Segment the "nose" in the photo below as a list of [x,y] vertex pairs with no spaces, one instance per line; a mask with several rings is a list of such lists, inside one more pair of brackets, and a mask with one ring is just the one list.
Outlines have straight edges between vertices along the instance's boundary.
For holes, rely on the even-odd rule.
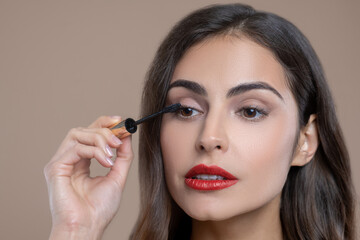
[[228,149],[228,138],[226,132],[226,126],[223,118],[219,116],[212,116],[208,115],[204,123],[198,138],[196,142],[196,149],[201,152],[206,152],[219,151],[226,152]]

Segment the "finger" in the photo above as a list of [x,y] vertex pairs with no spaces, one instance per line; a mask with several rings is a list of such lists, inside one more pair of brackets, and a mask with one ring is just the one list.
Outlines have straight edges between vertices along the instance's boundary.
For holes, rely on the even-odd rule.
[[109,129],[105,128],[88,129],[84,128],[86,129],[77,129],[72,132],[72,140],[86,145],[95,146],[101,148],[108,157],[112,157],[113,155],[112,150],[111,152],[111,147],[115,148],[119,147],[122,142],[122,141],[115,136]]
[[131,140],[131,135],[123,139],[123,144],[118,148],[117,149],[117,156],[115,160],[114,165],[107,175],[107,177],[108,177],[114,180],[119,185],[121,189],[123,189],[125,184],[128,173],[133,159],[133,153]]
[[[67,151],[77,143],[76,138],[78,133],[82,131],[87,131],[87,128],[74,128],[70,130],[58,149],[55,155],[55,156],[59,157]],[[110,117],[108,116],[103,116],[98,118],[95,122],[90,125],[91,128],[95,128],[97,125],[99,129],[103,126],[111,125],[121,121],[121,117],[117,116]],[[122,143],[119,141],[109,134],[111,133],[110,129],[108,132],[104,134],[107,138],[107,139],[111,138],[110,145],[112,147],[119,147],[117,146]],[[93,145],[86,142],[86,137],[84,137],[82,142],[85,144]]]
[[67,151],[78,143],[86,145],[95,146],[100,147],[109,158],[113,156],[112,150],[111,152],[111,147],[119,147],[121,141],[115,136],[114,136],[110,130],[105,128],[99,129],[76,128],[72,128],[69,132],[67,136],[61,145],[58,151],[55,155],[59,158]]
[[[89,134],[79,135],[77,139],[77,140],[82,143],[89,145],[93,145],[105,147],[101,144],[105,143],[114,148],[118,148],[122,142],[119,138],[115,136],[111,130],[107,128],[86,128],[82,129],[83,132],[87,132]],[[93,134],[95,135],[90,135]]]
[[121,117],[119,116],[101,116],[91,124],[90,123],[89,128],[105,128],[115,124],[121,121]]
[[69,161],[66,162],[69,164],[74,164],[78,162],[79,160],[84,159],[89,159],[89,160],[93,158],[97,160],[102,166],[107,167],[112,167],[113,165],[113,161],[105,154],[103,150],[97,147],[84,145],[82,144],[78,144],[74,147],[73,151],[69,151]]
[[93,158],[97,160],[102,166],[107,167],[112,167],[113,163],[111,159],[106,156],[102,150],[97,147],[84,145],[79,143],[72,148],[63,155],[58,161],[50,163],[48,167],[51,174],[49,175],[56,175],[67,176],[69,177],[74,174],[75,164],[78,170],[82,167],[82,171],[88,171],[88,165],[81,164],[77,165],[80,161],[85,160],[89,161]]

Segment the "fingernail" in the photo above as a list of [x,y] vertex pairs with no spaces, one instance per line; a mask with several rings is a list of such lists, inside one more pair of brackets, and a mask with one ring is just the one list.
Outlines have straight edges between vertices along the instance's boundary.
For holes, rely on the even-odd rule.
[[114,165],[114,163],[110,158],[106,157],[106,161],[112,166]]
[[111,118],[116,119],[121,119],[121,116],[111,116]]
[[107,144],[105,148],[107,153],[111,158],[113,155],[113,154],[110,147],[109,147]]
[[112,140],[114,144],[118,145],[122,144],[122,142],[119,138],[114,135],[112,135]]

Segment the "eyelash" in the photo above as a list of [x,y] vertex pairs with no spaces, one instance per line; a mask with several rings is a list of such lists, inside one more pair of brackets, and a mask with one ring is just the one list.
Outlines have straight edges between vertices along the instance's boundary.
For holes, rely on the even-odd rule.
[[[259,107],[253,106],[246,106],[237,111],[238,114],[243,118],[248,121],[250,121],[254,122],[259,121],[268,116],[269,113],[263,109]],[[254,110],[256,113],[255,117],[248,117],[244,116],[245,111],[249,111],[247,110]],[[257,117],[256,117],[257,115],[261,115]]]
[[[183,105],[182,106],[179,110],[175,112],[176,116],[182,119],[187,120],[185,119],[190,119],[195,117],[199,114],[200,114],[204,113],[192,107],[187,106]],[[181,114],[181,113],[186,110],[195,111],[198,113],[196,115],[192,116],[185,116]]]
[[[259,121],[264,118],[268,116],[269,113],[263,109],[259,107],[253,106],[245,106],[247,107],[243,107],[236,112],[236,113],[240,115],[240,117],[244,118],[245,120],[254,122]],[[195,117],[199,114],[200,114],[204,113],[192,107],[182,105],[182,106],[179,110],[175,112],[176,116],[184,120],[190,119]],[[256,112],[256,113],[255,117],[247,117],[244,115],[246,110],[247,112],[248,110],[252,110]],[[185,110],[194,111],[198,113],[195,115],[185,116],[181,113],[184,111],[187,111]],[[259,115],[261,116],[256,116]]]

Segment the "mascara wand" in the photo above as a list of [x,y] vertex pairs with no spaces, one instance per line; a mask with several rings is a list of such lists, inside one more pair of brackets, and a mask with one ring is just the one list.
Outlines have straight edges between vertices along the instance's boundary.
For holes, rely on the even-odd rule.
[[110,128],[110,129],[117,137],[122,138],[134,133],[137,131],[137,125],[138,125],[148,120],[158,116],[165,113],[174,112],[179,110],[181,106],[180,102],[175,104],[171,105],[164,108],[160,111],[147,116],[136,121],[135,120],[131,118],[127,118],[126,120],[122,121],[111,127]]

